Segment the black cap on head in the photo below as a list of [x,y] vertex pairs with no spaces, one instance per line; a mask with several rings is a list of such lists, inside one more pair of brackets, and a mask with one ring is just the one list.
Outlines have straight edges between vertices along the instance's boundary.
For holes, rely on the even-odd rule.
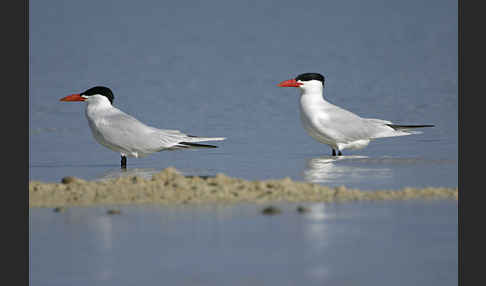
[[95,86],[97,87],[93,87],[80,94],[83,95],[89,96],[97,94],[107,97],[111,104],[113,103],[114,97],[113,93],[109,88],[102,86]]
[[305,81],[316,80],[320,81],[324,84],[325,79],[324,76],[318,73],[303,73],[296,77],[295,80]]

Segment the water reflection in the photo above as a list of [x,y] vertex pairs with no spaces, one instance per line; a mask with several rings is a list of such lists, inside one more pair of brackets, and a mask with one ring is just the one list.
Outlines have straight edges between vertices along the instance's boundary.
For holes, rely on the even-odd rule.
[[126,176],[137,176],[146,179],[151,179],[153,174],[160,172],[161,171],[156,169],[150,168],[130,168],[124,169],[118,168],[114,168],[107,171],[106,171],[97,176],[96,180],[104,180],[118,178]]
[[102,216],[92,221],[92,225],[95,229],[94,233],[98,236],[96,240],[98,246],[98,250],[100,253],[97,270],[98,269],[97,273],[94,273],[98,280],[103,281],[111,280],[112,278],[114,260],[112,252],[113,250],[113,229],[112,220],[110,217]]
[[[114,168],[103,172],[97,176],[95,180],[105,180],[123,177],[131,177],[136,176],[140,177],[144,179],[151,179],[153,175],[162,171],[162,169],[146,168],[130,168],[124,169],[118,168]],[[184,170],[176,169],[179,173],[187,177],[191,177],[198,176],[204,178],[213,177],[216,175],[212,172],[205,170],[190,170],[182,169]]]
[[304,232],[306,239],[311,243],[312,251],[317,253],[323,250],[328,244],[328,228],[326,224],[329,214],[325,210],[325,204],[316,204],[311,207],[311,211],[305,216],[310,220],[306,223]]
[[376,178],[386,178],[391,176],[391,169],[383,167],[377,168],[371,168],[368,166],[360,166],[356,163],[362,164],[367,162],[368,157],[364,156],[323,156],[310,159],[307,161],[306,168],[303,173],[305,181],[316,183],[344,182],[347,180],[355,180],[353,181],[369,179],[370,175]]
[[[106,210],[103,206],[102,208],[71,208],[66,211],[64,218],[64,223],[68,226],[66,230],[69,234],[68,245],[78,240],[77,246],[67,252],[70,253],[82,253],[88,257],[90,262],[80,275],[85,276],[81,279],[94,279],[97,281],[108,281],[113,279],[113,270],[116,264],[114,245],[117,239],[113,222],[114,218],[106,214]],[[77,263],[83,264],[86,263],[85,258],[79,257]],[[83,242],[79,242],[80,238]]]
[[325,256],[325,253],[330,245],[331,240],[328,220],[333,216],[332,212],[326,211],[326,204],[315,204],[310,207],[311,211],[306,216],[307,221],[304,230],[304,236],[309,248],[308,250],[312,259],[313,263],[309,264],[306,270],[306,275],[313,281],[320,281],[324,282],[329,276],[330,272],[329,265],[323,261],[318,261],[314,260],[314,257],[320,257]]

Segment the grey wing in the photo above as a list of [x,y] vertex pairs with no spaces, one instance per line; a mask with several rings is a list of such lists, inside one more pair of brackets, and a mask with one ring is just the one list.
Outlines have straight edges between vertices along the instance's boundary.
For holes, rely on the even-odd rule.
[[100,124],[99,128],[106,140],[121,147],[126,150],[145,153],[160,151],[161,149],[168,148],[178,143],[182,134],[176,130],[167,130],[163,131],[146,125],[135,118],[127,114],[120,111],[120,112],[109,115],[105,117],[104,124]]
[[375,136],[392,129],[383,124],[388,121],[377,119],[371,119],[363,118],[347,110],[335,106],[331,109],[326,110],[324,113],[328,115],[328,117],[322,118],[319,119],[319,126],[325,127],[326,132],[332,132],[331,136],[341,142],[352,142],[358,140],[375,138]]

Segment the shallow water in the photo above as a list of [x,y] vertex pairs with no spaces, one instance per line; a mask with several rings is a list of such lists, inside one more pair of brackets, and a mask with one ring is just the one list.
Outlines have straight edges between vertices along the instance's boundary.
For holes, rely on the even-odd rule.
[[[260,213],[264,206],[250,205],[223,206],[160,207],[154,206],[71,208],[57,214],[51,209],[31,208],[29,218],[30,246],[30,285],[263,285],[457,285],[458,252],[457,241],[457,201],[401,201],[397,202],[368,202],[320,204],[304,204],[311,212],[301,214],[296,211],[296,204],[277,205],[282,211],[281,215],[265,216]],[[122,210],[119,215],[107,215],[109,209]]]
[[[213,142],[221,148],[208,150],[163,152],[140,159],[128,158],[128,166],[146,173],[172,166],[188,174],[214,175],[219,172],[247,179],[289,178],[365,189],[434,186],[457,187],[457,4],[453,1],[402,2],[398,1],[342,1],[338,3],[319,1],[267,1],[240,2],[212,1],[203,5],[189,1],[163,2],[101,1],[30,3],[30,98],[29,175],[31,180],[56,181],[67,175],[88,179],[96,179],[119,172],[120,156],[94,142],[84,115],[84,104],[59,102],[60,97],[100,84],[111,87],[115,93],[115,105],[150,125],[162,128],[178,129],[193,135],[228,137],[225,142]],[[425,128],[423,134],[375,140],[364,150],[344,150],[345,159],[329,161],[330,148],[314,141],[302,128],[298,112],[298,91],[290,88],[277,88],[276,83],[310,70],[326,75],[325,96],[329,101],[366,117],[381,118],[404,124],[436,124],[435,128]]]

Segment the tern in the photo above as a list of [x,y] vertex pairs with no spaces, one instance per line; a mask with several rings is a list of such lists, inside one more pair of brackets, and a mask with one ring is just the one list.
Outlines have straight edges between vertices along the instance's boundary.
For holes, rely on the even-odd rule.
[[127,157],[143,157],[149,154],[165,150],[172,150],[194,148],[216,148],[218,146],[195,143],[206,141],[219,141],[227,138],[221,137],[202,137],[185,134],[178,130],[159,129],[146,125],[130,115],[113,106],[114,96],[113,92],[109,88],[102,86],[96,86],[78,94],[74,94],[61,98],[60,101],[72,102],[75,101],[86,101],[85,114],[93,136],[98,143],[112,150],[121,154],[121,168],[126,169]]
[[303,127],[310,136],[321,143],[329,145],[332,149],[332,155],[336,157],[336,149],[338,152],[338,157],[342,155],[342,150],[347,149],[360,149],[365,147],[374,139],[379,138],[417,134],[422,133],[412,129],[426,127],[432,127],[435,125],[399,125],[387,120],[368,118],[363,118],[349,111],[328,102],[324,99],[323,94],[325,77],[318,73],[305,73],[297,76],[296,78],[280,82],[277,86],[282,87],[298,87],[301,93],[300,100],[300,116]]

